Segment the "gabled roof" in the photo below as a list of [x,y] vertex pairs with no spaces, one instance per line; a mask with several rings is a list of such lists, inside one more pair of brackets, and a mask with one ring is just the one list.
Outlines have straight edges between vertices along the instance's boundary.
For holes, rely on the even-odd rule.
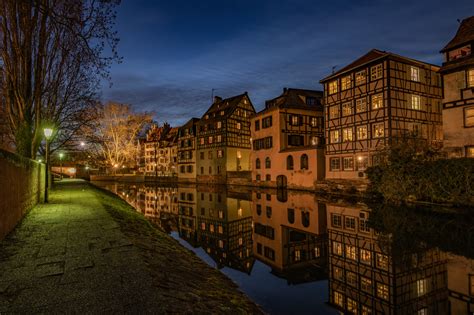
[[[237,107],[240,102],[245,98],[249,101],[249,105],[254,108],[246,91],[245,93],[225,99],[220,99],[222,98],[216,96],[214,102],[211,106],[202,117],[200,122],[211,120],[215,118],[221,119],[226,118],[232,114]],[[221,113],[223,110],[224,114],[222,116]],[[207,114],[208,118],[206,119]]]
[[454,38],[441,50],[442,53],[446,51],[468,43],[474,41],[474,16],[471,16],[471,17],[464,19],[461,23]]
[[189,128],[191,127],[199,121],[201,119],[193,117],[180,127],[178,128],[180,129],[185,128]]
[[406,62],[420,66],[427,66],[432,67],[434,71],[438,71],[439,66],[431,64],[414,59],[406,57],[390,52],[382,51],[377,49],[373,49],[367,53],[353,62],[327,77],[321,80],[320,83],[323,83],[341,75],[345,73],[356,69],[378,60],[388,57],[399,61]]
[[[321,101],[323,97],[323,91],[301,89],[289,88],[284,88],[282,94],[274,99],[268,100],[265,103],[265,108],[262,112],[269,109],[277,107],[278,108],[288,108],[311,109],[317,109],[322,106]],[[315,105],[308,105],[306,101],[308,97],[314,98],[316,103]]]

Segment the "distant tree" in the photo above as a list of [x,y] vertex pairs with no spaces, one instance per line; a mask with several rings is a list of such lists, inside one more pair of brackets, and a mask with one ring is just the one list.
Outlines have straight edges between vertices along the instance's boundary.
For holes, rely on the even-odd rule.
[[54,141],[59,145],[72,142],[83,125],[91,122],[91,112],[95,103],[96,93],[100,78],[108,78],[108,69],[112,62],[119,60],[116,49],[118,41],[117,35],[113,28],[115,17],[115,7],[119,4],[120,0],[0,0],[0,51],[2,92],[8,123],[9,131],[14,140],[17,153],[27,157],[34,158],[41,143],[43,126],[50,125],[57,131],[54,135]]
[[138,113],[133,111],[131,105],[115,103],[109,103],[100,107],[99,119],[91,134],[92,142],[96,143],[95,150],[95,158],[100,158],[104,161],[107,167],[113,168],[114,166],[135,165],[136,161],[138,147],[137,144],[137,137],[144,128],[150,123],[152,118],[149,113]]

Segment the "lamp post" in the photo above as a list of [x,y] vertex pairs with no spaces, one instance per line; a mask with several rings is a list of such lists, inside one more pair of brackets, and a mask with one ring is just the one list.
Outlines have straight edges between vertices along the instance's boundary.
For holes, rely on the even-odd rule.
[[64,179],[63,178],[62,167],[62,160],[64,156],[64,153],[60,152],[62,153],[59,153],[60,163],[60,180]]
[[48,204],[48,199],[49,179],[49,140],[52,135],[53,131],[51,128],[44,128],[44,133],[46,141],[46,145],[45,164],[46,168],[45,169],[45,185],[44,202]]

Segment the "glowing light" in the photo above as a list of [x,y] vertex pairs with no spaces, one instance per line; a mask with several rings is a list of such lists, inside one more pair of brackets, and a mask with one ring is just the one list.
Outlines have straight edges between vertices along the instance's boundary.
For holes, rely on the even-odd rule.
[[64,157],[64,153],[59,153],[60,160],[61,159]]
[[40,159],[38,161],[39,163],[43,163],[41,162],[44,160]]
[[117,168],[118,166],[118,164],[116,164],[115,163],[114,168]]
[[48,128],[44,128],[44,134],[47,139],[48,139],[52,136],[53,130],[54,129]]
[[358,159],[358,161],[362,161],[363,157],[361,156],[359,156]]
[[80,146],[83,146],[81,147],[85,146],[85,142],[83,141],[81,141],[80,144]]

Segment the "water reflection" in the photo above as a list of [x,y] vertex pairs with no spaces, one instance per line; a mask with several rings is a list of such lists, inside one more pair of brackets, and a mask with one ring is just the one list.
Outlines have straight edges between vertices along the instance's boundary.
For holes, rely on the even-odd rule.
[[120,196],[160,227],[184,241],[205,261],[212,259],[214,265],[235,281],[241,289],[270,313],[347,314],[468,314],[474,312],[473,219],[469,215],[396,208],[380,205],[350,204],[339,201],[322,200],[308,193],[268,190],[253,190],[244,187],[206,186],[183,186],[167,187],[139,184],[126,185],[114,183],[104,186]]

